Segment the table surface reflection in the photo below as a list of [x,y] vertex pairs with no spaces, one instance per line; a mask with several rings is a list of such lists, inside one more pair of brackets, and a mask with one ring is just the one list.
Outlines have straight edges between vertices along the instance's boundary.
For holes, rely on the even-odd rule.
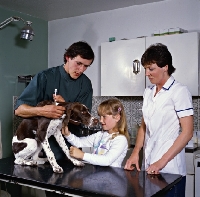
[[96,166],[87,164],[83,167],[77,167],[73,165],[70,161],[66,160],[58,161],[58,164],[64,169],[64,173],[60,174],[54,173],[51,167],[48,163],[34,167],[17,165],[14,164],[14,159],[11,157],[9,158],[0,159],[0,179],[6,181],[13,183],[19,184],[23,184],[27,185],[31,187],[38,187],[45,190],[51,190],[58,192],[58,193],[73,194],[84,196],[101,196],[105,197],[107,196],[140,197],[159,196],[171,188],[175,184],[181,180],[181,175],[165,174],[150,176],[145,172],[127,171],[123,169],[119,168],[107,167]]

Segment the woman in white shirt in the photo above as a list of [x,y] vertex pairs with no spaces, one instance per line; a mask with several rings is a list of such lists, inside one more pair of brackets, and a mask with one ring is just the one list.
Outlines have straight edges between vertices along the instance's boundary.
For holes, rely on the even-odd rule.
[[147,171],[148,174],[159,174],[160,172],[164,173],[179,174],[186,176],[185,156],[184,148],[193,135],[193,108],[191,95],[186,86],[183,85],[178,82],[171,76],[175,69],[172,64],[172,56],[165,45],[158,43],[159,44],[152,45],[146,50],[142,57],[141,62],[145,69],[145,73],[153,85],[151,87],[147,87],[143,96],[143,106],[142,108],[143,116],[141,125],[138,131],[135,147],[130,157],[126,162],[125,169],[132,170],[136,167],[139,172],[140,168],[138,163],[139,159],[139,152],[143,146],[143,162],[142,169]]
[[[103,129],[103,130],[91,135],[84,137],[78,137],[71,133],[68,129],[68,127],[63,128],[62,133],[68,141],[70,143],[73,145],[70,149],[70,155],[75,158],[83,160],[91,164],[103,166],[121,167],[123,160],[126,155],[129,143],[129,136],[127,128],[127,123],[124,108],[121,102],[117,99],[108,99],[100,104],[98,107],[98,112]],[[93,153],[85,153],[79,149],[81,147],[93,147]]]

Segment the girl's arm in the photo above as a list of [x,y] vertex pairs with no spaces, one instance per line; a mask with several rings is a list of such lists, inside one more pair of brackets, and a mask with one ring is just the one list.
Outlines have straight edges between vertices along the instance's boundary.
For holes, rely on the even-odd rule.
[[128,147],[128,143],[126,137],[122,135],[118,135],[112,140],[111,145],[109,149],[105,154],[101,155],[86,153],[84,153],[83,160],[88,162],[94,165],[107,166],[109,166],[117,159],[122,155],[124,151],[127,151]]
[[94,134],[84,137],[78,137],[73,134],[69,131],[67,126],[63,128],[62,129],[62,133],[69,143],[76,147],[93,147],[93,144],[95,139],[98,134],[99,136],[99,132],[102,132],[100,131]]

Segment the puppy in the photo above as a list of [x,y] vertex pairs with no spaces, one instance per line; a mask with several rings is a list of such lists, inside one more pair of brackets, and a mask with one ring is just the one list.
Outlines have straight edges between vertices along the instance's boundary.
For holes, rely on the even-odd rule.
[[[35,117],[23,119],[18,128],[13,138],[12,143],[12,148],[15,158],[14,164],[25,165],[33,165],[44,164],[47,160],[51,165],[54,172],[58,173],[62,173],[63,169],[57,164],[55,157],[51,149],[49,144],[48,139],[51,135],[53,135],[61,148],[66,155],[69,160],[71,160],[74,165],[79,166],[84,166],[83,162],[73,158],[69,154],[69,150],[65,142],[61,132],[62,127],[67,126],[69,122],[73,124],[79,125],[80,124],[91,127],[95,126],[99,123],[98,119],[93,118],[89,112],[86,106],[78,102],[71,103],[67,102],[60,102],[56,104],[65,107],[65,112],[60,119],[52,119],[44,117]],[[36,106],[52,105],[55,103],[51,101],[42,101]],[[43,148],[46,154],[47,158],[39,158],[38,155],[42,149]]]

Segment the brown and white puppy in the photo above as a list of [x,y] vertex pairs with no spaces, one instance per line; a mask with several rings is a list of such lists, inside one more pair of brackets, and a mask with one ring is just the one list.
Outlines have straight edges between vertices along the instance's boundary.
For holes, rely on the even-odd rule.
[[[44,164],[47,160],[51,165],[54,172],[58,173],[62,173],[63,169],[57,164],[54,154],[51,149],[49,144],[48,139],[53,134],[55,138],[59,145],[62,149],[68,158],[72,161],[74,165],[79,166],[85,165],[80,161],[71,157],[69,154],[69,150],[65,142],[61,132],[62,127],[66,126],[69,122],[76,125],[81,124],[88,126],[94,126],[99,123],[98,119],[92,117],[88,110],[86,106],[78,102],[71,103],[69,102],[60,102],[56,104],[65,107],[65,112],[61,119],[51,119],[44,117],[35,117],[23,119],[17,129],[12,141],[12,148],[15,158],[15,164],[24,165],[33,165]],[[41,101],[37,106],[51,105],[55,102],[49,101]],[[47,158],[39,158],[38,155],[42,149],[43,148],[46,154]]]

